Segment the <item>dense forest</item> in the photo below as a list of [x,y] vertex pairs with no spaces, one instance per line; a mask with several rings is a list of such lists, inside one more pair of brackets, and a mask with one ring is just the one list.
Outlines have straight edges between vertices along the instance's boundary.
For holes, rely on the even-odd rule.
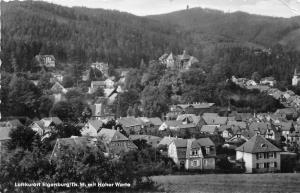
[[[295,50],[299,36],[300,23],[297,17],[289,19],[266,17],[237,12],[229,14],[218,11],[198,8],[176,12],[168,14],[148,17],[140,17],[127,13],[101,9],[90,9],[82,7],[70,8],[44,2],[24,1],[2,2],[2,35],[3,39],[2,52],[3,69],[12,72],[13,64],[17,64],[18,70],[25,71],[31,70],[34,65],[32,59],[37,53],[48,54],[53,54],[61,63],[76,62],[84,64],[94,61],[106,61],[115,66],[130,67],[137,67],[142,58],[146,61],[157,58],[165,52],[170,51],[178,53],[185,49],[204,63],[212,58],[219,58],[223,57],[215,54],[216,50],[236,48],[258,49],[271,48],[280,44],[285,51],[290,50]],[[293,61],[288,61],[293,65],[300,64]]]

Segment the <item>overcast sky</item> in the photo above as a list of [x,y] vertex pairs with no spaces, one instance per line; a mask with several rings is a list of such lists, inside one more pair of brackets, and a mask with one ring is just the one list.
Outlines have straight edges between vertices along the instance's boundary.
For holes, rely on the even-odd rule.
[[238,10],[256,14],[272,16],[284,17],[288,17],[300,15],[300,0],[46,0],[52,2],[58,4],[70,6],[83,6],[93,8],[97,8],[114,9],[128,12],[133,14],[142,16],[144,15],[148,15],[166,13],[178,10],[186,9],[188,4],[190,8],[194,7],[198,7],[211,8],[225,11],[226,12],[233,12]]

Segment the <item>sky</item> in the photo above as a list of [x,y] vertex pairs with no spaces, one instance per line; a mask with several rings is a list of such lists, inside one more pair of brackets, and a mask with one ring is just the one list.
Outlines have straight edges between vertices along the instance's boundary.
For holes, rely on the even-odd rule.
[[221,10],[227,12],[242,11],[255,14],[272,16],[279,17],[291,17],[300,15],[300,0],[45,0],[53,3],[68,6],[82,6],[92,8],[96,8],[113,9],[128,12],[140,16],[158,14],[166,13],[179,10],[186,9],[187,5],[191,8],[196,7],[209,8]]

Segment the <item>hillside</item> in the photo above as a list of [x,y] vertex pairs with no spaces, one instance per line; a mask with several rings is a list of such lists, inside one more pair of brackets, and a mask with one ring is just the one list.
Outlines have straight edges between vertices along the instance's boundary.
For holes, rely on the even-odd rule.
[[157,58],[167,51],[172,51],[178,54],[184,49],[188,50],[189,54],[196,56],[201,61],[207,61],[206,56],[219,57],[214,55],[216,47],[241,47],[262,48],[271,47],[279,43],[292,49],[298,48],[300,23],[297,17],[289,19],[275,18],[248,14],[240,12],[230,14],[212,10],[197,8],[160,15],[141,17],[123,12],[100,9],[92,9],[81,7],[75,7],[71,8],[43,2],[33,1],[11,2],[2,2],[2,25],[3,49],[2,58],[4,70],[12,71],[14,66],[18,66],[18,70],[25,71],[31,70],[34,65],[33,59],[36,54],[53,54],[59,63],[77,63],[84,64],[97,61],[106,61],[114,66],[129,67],[138,67],[142,58],[146,61]]
[[253,15],[241,12],[225,13],[220,11],[198,8],[192,8],[194,9],[185,10],[161,15],[147,16],[149,18],[166,23],[170,23],[177,26],[178,29],[183,32],[189,32],[195,34],[205,34],[215,38],[218,37],[224,39],[245,42],[249,42],[267,47],[270,47],[278,43],[283,39],[289,39],[290,33],[296,30],[300,29],[300,22],[297,17],[289,19],[269,17],[265,16]]
[[164,49],[170,47],[175,49],[180,46],[177,45],[179,39],[175,33],[173,33],[172,27],[150,19],[138,17],[130,14],[116,11],[109,11],[101,9],[74,8],[70,8],[43,2],[8,2],[2,4],[3,29],[4,67],[6,62],[9,61],[12,54],[15,55],[17,63],[29,63],[34,55],[40,52],[50,54],[54,54],[59,61],[67,62],[74,61],[79,54],[81,62],[104,60],[116,65],[133,66],[138,65],[142,57],[146,59],[158,56],[165,51]]

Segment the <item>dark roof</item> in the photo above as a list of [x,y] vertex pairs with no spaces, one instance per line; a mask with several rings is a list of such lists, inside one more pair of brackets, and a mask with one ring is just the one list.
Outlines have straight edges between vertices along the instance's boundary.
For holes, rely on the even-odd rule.
[[250,124],[249,129],[249,130],[254,131],[258,131],[262,134],[265,134],[268,129],[272,129],[272,125],[268,122],[254,122]]
[[198,147],[200,145],[202,147],[215,146],[215,145],[211,139],[209,138],[201,138],[199,139],[198,139],[192,142],[192,147]]
[[236,151],[238,151],[250,153],[270,152],[280,152],[281,150],[271,143],[266,139],[263,137],[259,135],[254,135],[250,140],[246,142],[242,145],[240,147],[236,148]]
[[183,147],[187,147],[187,140],[185,139],[176,139],[175,138],[174,143],[177,148]]
[[137,119],[133,117],[122,117],[117,120],[123,127],[128,127],[142,125],[142,123]]
[[152,118],[149,118],[150,123],[156,126],[159,126],[163,123],[160,118],[156,117]]

